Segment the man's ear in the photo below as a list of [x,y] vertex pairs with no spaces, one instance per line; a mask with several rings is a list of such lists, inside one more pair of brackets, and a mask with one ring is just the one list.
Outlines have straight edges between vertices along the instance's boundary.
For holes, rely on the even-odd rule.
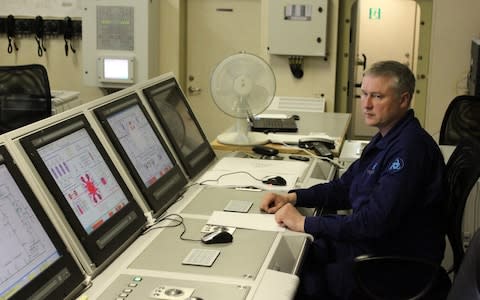
[[406,107],[406,108],[410,107],[411,99],[410,94],[407,92],[405,92],[400,95],[400,104],[402,107]]

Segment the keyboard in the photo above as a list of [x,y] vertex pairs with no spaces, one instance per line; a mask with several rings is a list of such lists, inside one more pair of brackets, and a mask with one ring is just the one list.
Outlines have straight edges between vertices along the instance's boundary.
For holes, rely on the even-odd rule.
[[297,132],[298,128],[296,122],[296,120],[292,117],[288,118],[256,118],[251,121],[251,131],[274,132]]

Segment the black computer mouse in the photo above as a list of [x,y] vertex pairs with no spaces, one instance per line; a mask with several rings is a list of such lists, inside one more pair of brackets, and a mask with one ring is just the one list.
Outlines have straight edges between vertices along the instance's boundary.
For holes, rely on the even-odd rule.
[[287,183],[285,179],[283,177],[279,176],[274,176],[263,179],[262,182],[265,184],[269,184],[279,186],[285,186]]
[[291,116],[294,120],[300,120],[300,116],[295,114]]
[[228,243],[229,243],[233,241],[233,236],[228,231],[218,230],[220,231],[215,231],[205,234],[201,239],[202,242],[206,244]]

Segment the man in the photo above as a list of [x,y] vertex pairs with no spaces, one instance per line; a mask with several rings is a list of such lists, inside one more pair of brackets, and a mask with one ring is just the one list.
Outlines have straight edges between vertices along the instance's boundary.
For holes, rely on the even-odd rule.
[[[364,254],[413,256],[440,263],[443,257],[445,241],[441,207],[444,193],[442,181],[445,165],[441,152],[432,137],[422,128],[410,106],[415,86],[414,74],[404,65],[394,61],[382,61],[374,64],[364,75],[361,87],[361,105],[366,124],[377,127],[379,131],[365,148],[360,158],[350,166],[343,176],[328,183],[291,191],[287,194],[268,193],[263,199],[260,208],[267,213],[275,213],[276,222],[292,230],[309,233],[315,238],[305,262],[297,295],[297,299],[351,299],[355,286],[351,269],[353,260],[356,256]],[[352,214],[345,216],[333,215],[304,217],[294,206],[336,209],[352,208]]]

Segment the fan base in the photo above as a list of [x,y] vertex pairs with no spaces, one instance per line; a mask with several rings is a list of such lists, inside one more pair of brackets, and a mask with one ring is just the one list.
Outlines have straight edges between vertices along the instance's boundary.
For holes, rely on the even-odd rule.
[[223,143],[221,144],[238,145],[248,146],[251,145],[258,145],[265,144],[269,142],[269,140],[265,134],[256,132],[248,132],[245,134],[241,134],[238,132],[228,132],[220,134],[217,138],[218,142]]

